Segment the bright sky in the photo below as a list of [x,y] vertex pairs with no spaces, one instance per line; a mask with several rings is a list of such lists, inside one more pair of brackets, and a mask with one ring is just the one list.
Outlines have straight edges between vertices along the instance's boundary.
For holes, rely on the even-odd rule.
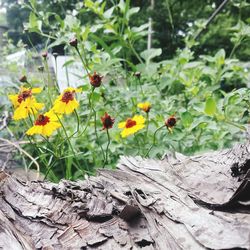
[[5,13],[6,11],[6,9],[5,8],[1,8],[2,0],[0,0],[0,13]]

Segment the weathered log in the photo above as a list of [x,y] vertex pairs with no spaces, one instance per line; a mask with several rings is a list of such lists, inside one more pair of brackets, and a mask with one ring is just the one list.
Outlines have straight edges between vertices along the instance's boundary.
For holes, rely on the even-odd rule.
[[189,157],[178,153],[172,155],[167,154],[162,161],[128,157],[121,157],[117,170],[100,170],[97,176],[75,182],[63,180],[58,184],[39,181],[23,181],[5,172],[0,172],[0,249],[14,250],[25,249],[101,249],[105,250],[114,249],[159,249],[163,250],[174,249],[192,250],[205,249],[250,249],[250,143],[237,145],[231,149]]

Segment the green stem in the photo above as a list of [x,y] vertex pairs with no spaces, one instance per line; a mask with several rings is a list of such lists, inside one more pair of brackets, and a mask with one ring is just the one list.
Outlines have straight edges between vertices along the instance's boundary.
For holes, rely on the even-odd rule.
[[90,120],[92,115],[93,107],[93,101],[91,100],[93,93],[95,89],[93,86],[91,93],[90,92],[88,103],[90,108],[90,112],[88,117],[87,120],[85,128],[83,130],[78,137],[79,137],[84,134],[84,133],[89,125]]
[[44,61],[46,72],[47,70],[47,77],[48,77],[47,81],[48,79],[47,88],[49,101],[51,106],[52,106],[52,99],[50,93],[50,86],[49,88],[50,80],[52,83],[50,75],[49,70],[48,64],[46,58]]
[[73,147],[71,143],[70,138],[69,138],[66,130],[61,120],[58,115],[56,115],[62,127],[67,140],[70,148],[72,152],[73,156],[74,154],[74,159],[75,159],[77,164],[76,165],[77,169],[82,172],[82,173],[84,177],[84,173],[83,171],[80,167],[80,164],[77,158]]
[[146,115],[147,126],[146,127],[145,140],[146,138],[148,133],[149,125],[149,112],[147,112]]
[[230,60],[238,47],[239,47],[241,43],[244,38],[244,36],[240,37],[239,39],[235,44],[229,56],[229,58]]
[[132,42],[129,42],[129,46],[131,50],[134,54],[140,63],[143,64],[143,61],[142,60],[136,51],[131,43]]
[[154,146],[155,144],[156,136],[157,132],[161,130],[162,128],[166,126],[165,123],[164,125],[155,130],[153,137],[153,142],[151,146],[147,152],[144,157],[147,157],[149,154],[151,150]]
[[105,153],[103,149],[101,143],[100,145],[99,137],[97,131],[96,115],[96,112],[93,106],[92,108],[94,115],[94,127],[96,139],[97,144],[98,144],[101,149],[103,156],[104,162],[105,160]]
[[108,161],[108,151],[110,143],[110,136],[109,131],[110,130],[106,129],[108,139],[108,143],[106,149],[106,155],[105,160],[103,165],[103,169]]
[[[79,136],[75,137],[73,136],[78,133],[80,129],[79,130],[80,124],[80,120],[78,114],[76,110],[74,110],[74,113],[76,117],[77,121],[77,128],[75,132],[69,136],[67,137],[70,139],[74,137],[75,138],[76,138]],[[56,146],[58,147],[62,145],[67,139],[67,138],[63,140]]]
[[77,54],[78,54],[80,58],[85,70],[86,70],[87,74],[89,74],[88,69],[88,65],[87,64],[84,60],[78,48],[76,47]]
[[246,128],[243,126],[230,121],[226,119],[227,120],[223,120],[228,124],[234,126],[238,128],[243,131],[246,131]]
[[145,97],[142,86],[140,78],[138,78],[139,86],[140,84],[141,93],[143,97],[144,99]]

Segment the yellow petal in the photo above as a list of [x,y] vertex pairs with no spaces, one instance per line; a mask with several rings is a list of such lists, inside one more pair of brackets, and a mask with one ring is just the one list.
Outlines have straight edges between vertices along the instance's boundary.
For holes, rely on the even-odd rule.
[[34,103],[34,106],[36,110],[41,110],[44,106],[44,104],[42,103],[36,103],[38,102]]
[[39,126],[35,125],[29,129],[26,133],[27,135],[42,134],[42,132],[43,126]]
[[12,103],[14,107],[15,108],[19,106],[20,104],[18,101],[18,95],[8,95],[8,97]]
[[126,124],[126,122],[121,122],[118,124],[118,128],[124,128]]
[[56,113],[63,114],[65,113],[66,105],[66,103],[61,101],[56,101],[53,107],[53,109]]
[[40,93],[42,90],[42,88],[32,88],[32,93],[35,94]]
[[57,122],[58,121],[58,117],[61,118],[61,115],[57,115],[53,109],[50,110],[44,114],[44,115],[49,117],[50,121],[52,121],[53,123],[53,121]]
[[136,124],[144,124],[145,122],[145,118],[143,116],[139,115],[135,115],[132,119],[132,120],[136,121]]
[[68,114],[72,113],[79,105],[79,104],[74,98],[73,100],[68,102],[66,105],[65,109],[65,113]]
[[18,120],[27,118],[29,113],[27,108],[22,106],[19,106],[14,112],[13,118],[14,120]]

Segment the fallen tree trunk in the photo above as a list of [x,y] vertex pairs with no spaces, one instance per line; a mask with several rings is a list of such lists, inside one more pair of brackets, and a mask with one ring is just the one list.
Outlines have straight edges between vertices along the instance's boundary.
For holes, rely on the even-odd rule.
[[243,145],[237,145],[231,149],[189,157],[177,153],[172,155],[167,154],[162,161],[128,157],[121,157],[117,170],[100,170],[96,177],[91,177],[87,180],[74,182],[63,180],[58,184],[39,181],[23,181],[5,172],[0,172],[0,249],[16,250],[23,249],[115,249],[181,249],[185,250],[208,249],[250,249],[250,146],[249,142]]

